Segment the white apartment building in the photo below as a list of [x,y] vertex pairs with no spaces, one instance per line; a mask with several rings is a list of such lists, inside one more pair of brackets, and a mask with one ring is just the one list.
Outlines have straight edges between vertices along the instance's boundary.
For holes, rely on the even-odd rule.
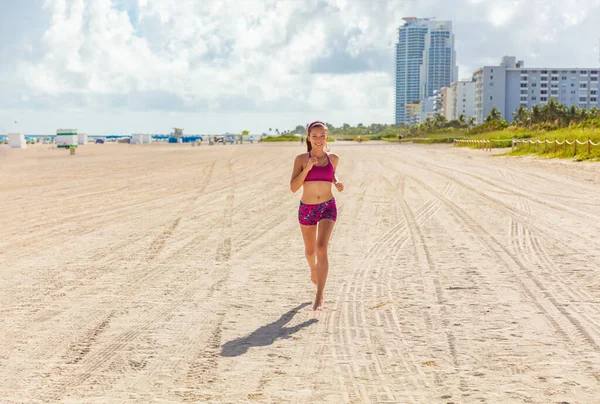
[[456,116],[456,86],[453,86],[453,82],[450,87],[446,87],[442,88],[442,115],[449,121],[457,119]]
[[472,80],[467,81],[463,80],[461,81],[453,82],[449,87],[442,89],[443,99],[443,115],[448,120],[458,120],[461,115],[465,115],[465,120],[468,121],[471,117],[475,116],[475,96],[476,82]]
[[456,99],[455,104],[455,119],[459,119],[460,115],[464,115],[466,121],[475,116],[475,98],[476,82],[472,80],[468,81],[459,81],[452,84],[455,88]]
[[577,105],[582,108],[600,107],[598,95],[598,80],[600,68],[525,68],[522,62],[517,62],[515,57],[509,57],[505,56],[499,66],[485,66],[474,73],[475,87],[475,113],[477,124],[482,123],[493,107],[497,108],[505,119],[510,122],[514,119],[512,113],[522,105],[530,109],[535,105],[545,105],[552,97],[565,106]]

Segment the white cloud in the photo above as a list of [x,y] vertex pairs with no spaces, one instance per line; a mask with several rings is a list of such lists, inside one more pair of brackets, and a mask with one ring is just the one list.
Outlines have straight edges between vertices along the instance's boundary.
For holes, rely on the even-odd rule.
[[[91,115],[103,111],[138,111],[121,124],[133,130],[151,119],[133,121],[145,113],[155,115],[161,111],[178,111],[182,114],[216,116],[233,113],[256,115],[254,130],[260,130],[261,120],[274,113],[294,127],[300,111],[323,114],[319,117],[340,125],[325,114],[350,123],[393,121],[394,46],[398,29],[404,16],[435,17],[453,22],[461,77],[466,77],[483,64],[497,64],[503,55],[513,55],[525,60],[527,66],[597,65],[598,34],[596,26],[600,10],[600,0],[556,0],[549,2],[522,0],[471,0],[408,2],[400,0],[377,2],[353,0],[308,1],[216,0],[193,1],[138,0],[45,0],[46,23],[37,41],[28,40],[14,59],[14,69],[1,68],[0,89],[15,93],[13,108],[48,110],[66,114],[75,106]],[[201,119],[201,125],[214,125]]]
[[513,2],[508,4],[499,4],[492,6],[489,14],[488,19],[494,26],[499,27],[503,26],[509,23],[516,11],[517,7],[517,2]]

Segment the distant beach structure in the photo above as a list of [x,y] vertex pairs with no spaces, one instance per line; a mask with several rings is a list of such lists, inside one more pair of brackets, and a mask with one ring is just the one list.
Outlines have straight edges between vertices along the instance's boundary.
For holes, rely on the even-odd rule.
[[147,134],[135,133],[131,135],[131,139],[130,143],[133,144],[147,144],[151,143],[152,139],[152,134]]
[[78,145],[78,136],[77,129],[57,129],[56,141],[57,147],[69,148],[69,147]]
[[8,133],[8,143],[11,148],[26,148],[26,143],[27,145],[25,138],[24,133]]

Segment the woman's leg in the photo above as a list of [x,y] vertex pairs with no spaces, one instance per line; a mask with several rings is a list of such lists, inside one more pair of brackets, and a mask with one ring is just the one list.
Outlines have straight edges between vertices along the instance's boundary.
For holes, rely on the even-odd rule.
[[334,227],[335,222],[330,219],[322,219],[318,224],[318,230],[316,246],[317,264],[316,263],[317,281],[317,291],[313,308],[313,310],[321,310],[323,301],[323,293],[328,273],[328,259],[327,250],[330,237]]
[[311,280],[313,284],[317,284],[316,276],[317,272],[316,263],[316,253],[317,231],[317,225],[308,226],[300,225],[304,242],[305,248],[305,255],[311,271]]

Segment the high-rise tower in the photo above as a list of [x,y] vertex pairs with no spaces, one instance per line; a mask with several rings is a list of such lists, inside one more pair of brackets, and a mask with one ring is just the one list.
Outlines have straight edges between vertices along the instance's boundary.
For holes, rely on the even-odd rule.
[[420,103],[428,97],[433,95],[434,91],[449,86],[451,82],[458,80],[458,70],[456,64],[456,54],[454,48],[454,36],[452,32],[452,24],[448,21],[434,21],[430,18],[405,17],[405,24],[398,29],[398,42],[396,46],[396,90],[395,123],[407,123],[411,120],[407,113],[406,106],[409,104]]

